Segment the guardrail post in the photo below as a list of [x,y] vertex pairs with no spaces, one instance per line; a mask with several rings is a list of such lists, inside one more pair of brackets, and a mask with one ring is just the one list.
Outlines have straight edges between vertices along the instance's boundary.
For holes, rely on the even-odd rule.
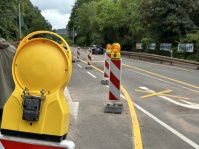
[[112,46],[112,50],[110,62],[110,73],[109,90],[109,101],[111,101],[111,104],[107,104],[105,108],[105,113],[115,113],[120,114],[122,113],[123,105],[121,104],[115,103],[119,101],[120,101],[121,85],[121,75],[122,65],[122,61],[120,57],[120,44],[118,43],[114,43]]

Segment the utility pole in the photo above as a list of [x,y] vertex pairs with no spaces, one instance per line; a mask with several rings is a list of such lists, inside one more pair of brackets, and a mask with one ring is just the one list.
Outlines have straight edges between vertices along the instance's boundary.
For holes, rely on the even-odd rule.
[[22,39],[21,26],[21,13],[20,4],[20,0],[18,0],[18,13],[19,21],[18,19],[19,23],[19,43]]
[[74,40],[75,35],[74,30],[74,25],[73,28],[73,47],[75,45]]

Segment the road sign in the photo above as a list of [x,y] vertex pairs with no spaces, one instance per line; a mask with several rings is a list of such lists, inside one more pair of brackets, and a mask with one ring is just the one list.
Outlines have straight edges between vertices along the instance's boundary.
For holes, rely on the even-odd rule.
[[192,52],[193,52],[194,46],[192,43],[188,43],[186,44],[178,44],[178,51]]

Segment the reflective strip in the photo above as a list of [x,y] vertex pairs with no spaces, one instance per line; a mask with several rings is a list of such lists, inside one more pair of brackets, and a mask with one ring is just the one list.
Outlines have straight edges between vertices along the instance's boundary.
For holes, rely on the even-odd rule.
[[120,76],[121,66],[121,60],[120,59],[118,60],[114,60],[116,59],[112,60],[111,58],[110,63],[110,72],[112,72],[118,80],[120,80]]
[[87,63],[88,65],[92,65],[92,52],[90,48],[87,50],[87,55],[88,55],[87,59]]
[[110,59],[110,75],[109,90],[109,100],[120,100],[121,86],[120,88],[121,82],[121,66],[122,60],[120,59]]
[[105,57],[104,70],[104,78],[109,78],[109,77],[110,73],[109,75],[110,71],[110,58],[111,54],[109,54],[105,53]]
[[77,55],[77,59],[80,59],[80,48],[78,46]]

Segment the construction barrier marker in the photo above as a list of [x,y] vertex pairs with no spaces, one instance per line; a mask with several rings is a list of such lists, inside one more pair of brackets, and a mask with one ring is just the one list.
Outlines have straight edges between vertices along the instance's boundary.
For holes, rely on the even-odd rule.
[[93,70],[92,63],[92,50],[89,48],[87,51],[87,65],[89,65],[85,68],[88,70]]
[[115,102],[111,104],[107,104],[105,108],[105,113],[116,113],[120,114],[122,113],[123,105],[121,104],[117,104],[116,102],[120,101],[121,87],[121,76],[122,60],[120,58],[120,47],[119,43],[114,43],[112,46],[112,50],[110,62],[110,69],[109,92],[109,101],[113,102]]
[[[12,74],[15,85],[15,89],[4,106],[1,124],[0,141],[0,148],[3,149],[65,149],[75,149],[75,144],[71,141],[65,140],[69,131],[70,117],[70,110],[66,101],[63,90],[69,82],[72,74],[72,56],[70,48],[66,41],[59,35],[53,32],[45,31],[37,31],[28,35],[20,42],[13,60],[12,67]],[[62,43],[60,44],[50,39],[41,37],[33,38],[32,37],[39,34],[48,34],[53,35],[61,39]],[[27,56],[33,57],[27,61]],[[56,81],[52,81],[52,78],[56,78]],[[46,58],[42,58],[44,54]],[[54,110],[58,110],[55,114]]]
[[77,58],[76,62],[80,62],[80,50],[81,50],[79,46],[77,49]]
[[108,85],[109,83],[110,69],[110,64],[111,50],[111,44],[107,44],[106,48],[106,52],[104,58],[104,72],[103,77],[104,77],[102,81],[101,79],[101,84],[104,85]]

